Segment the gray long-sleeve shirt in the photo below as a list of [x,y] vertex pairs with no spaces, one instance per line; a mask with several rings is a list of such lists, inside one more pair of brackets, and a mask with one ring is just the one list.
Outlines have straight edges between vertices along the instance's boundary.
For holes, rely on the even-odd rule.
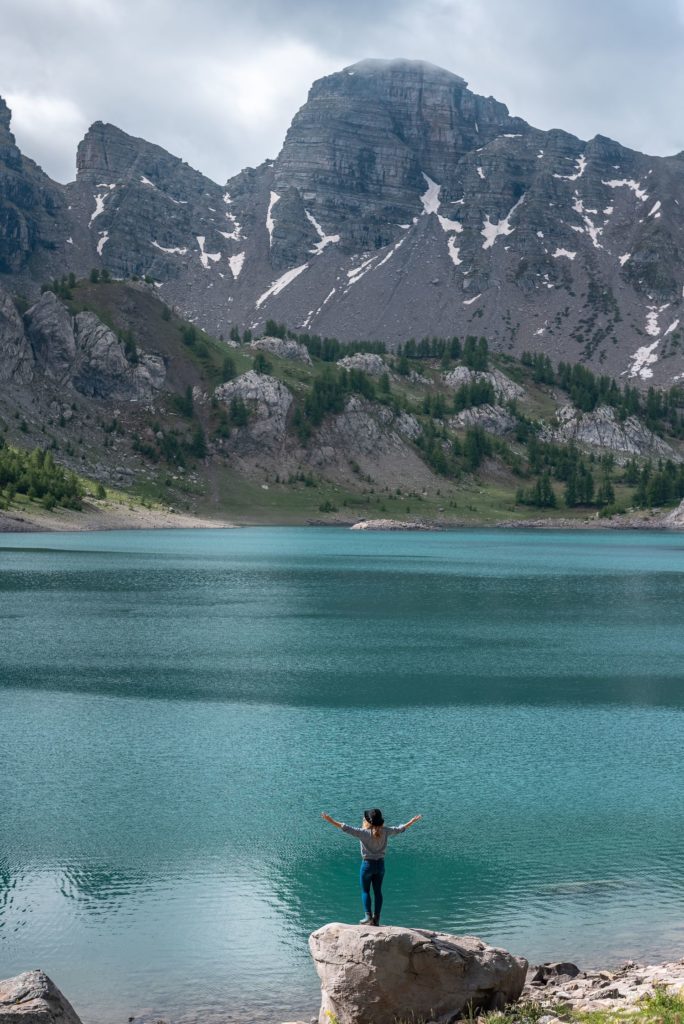
[[384,858],[387,845],[388,837],[399,834],[404,832],[407,826],[403,825],[394,827],[382,826],[380,835],[376,837],[371,829],[358,828],[342,823],[341,827],[342,831],[359,839],[360,843],[361,855],[364,860],[380,860]]

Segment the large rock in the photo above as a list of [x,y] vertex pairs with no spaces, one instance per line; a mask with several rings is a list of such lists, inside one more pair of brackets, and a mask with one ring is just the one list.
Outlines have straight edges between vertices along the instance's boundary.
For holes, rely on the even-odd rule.
[[42,970],[33,970],[0,982],[0,1024],[82,1024],[74,1009],[47,975]]
[[328,1014],[334,1014],[340,1024],[396,1024],[396,1020],[428,1020],[437,1024],[449,1024],[468,1007],[474,1011],[496,1009],[517,1000],[524,986],[528,965],[525,959],[487,945],[477,938],[410,928],[354,926],[333,922],[310,935],[309,945],[321,983],[322,1000],[319,1018],[320,1024],[328,1024]]

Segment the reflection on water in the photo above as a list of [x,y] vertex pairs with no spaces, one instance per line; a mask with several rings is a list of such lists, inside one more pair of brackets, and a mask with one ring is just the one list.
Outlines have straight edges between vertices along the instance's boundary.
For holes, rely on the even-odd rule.
[[683,955],[684,803],[681,595],[684,539],[667,535],[468,533],[423,536],[359,535],[330,530],[246,530],[17,538],[0,537],[2,838],[0,849],[0,976],[39,965],[48,971],[92,1024],[113,1024],[133,1015],[270,1021],[304,1015],[316,1007],[317,987],[306,949],[307,934],[328,919],[357,920],[357,844],[319,823],[322,808],[353,822],[370,801],[395,822],[421,811],[426,819],[392,844],[386,875],[386,921],[478,934],[536,959],[573,958],[585,965]]

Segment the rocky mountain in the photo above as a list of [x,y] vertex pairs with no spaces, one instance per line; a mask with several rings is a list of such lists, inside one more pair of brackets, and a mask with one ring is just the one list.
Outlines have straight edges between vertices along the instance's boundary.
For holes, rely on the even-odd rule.
[[225,338],[233,326],[259,331],[268,318],[285,323],[293,330],[345,339],[380,339],[392,347],[412,337],[486,335],[492,348],[503,353],[540,352],[642,385],[667,385],[684,378],[682,328],[684,321],[684,155],[650,158],[600,135],[586,142],[560,130],[541,131],[510,115],[503,103],[473,94],[459,76],[422,62],[367,60],[313,83],[307,102],[295,116],[278,157],[218,185],[162,149],[98,121],[79,145],[77,181],[63,187],[53,182],[15,147],[7,106],[0,106],[0,273],[7,289],[34,297],[41,282],[72,271],[81,277],[92,267],[106,267],[114,277],[152,277],[166,302],[189,320]]

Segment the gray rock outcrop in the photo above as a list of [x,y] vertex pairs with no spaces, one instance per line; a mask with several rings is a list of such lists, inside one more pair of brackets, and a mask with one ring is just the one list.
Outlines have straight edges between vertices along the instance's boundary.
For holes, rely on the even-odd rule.
[[306,365],[312,365],[311,357],[306,346],[292,339],[283,339],[271,337],[264,337],[253,341],[250,346],[252,349],[270,352],[278,357],[302,363]]
[[449,425],[454,429],[464,429],[478,426],[490,433],[499,436],[504,436],[514,430],[516,425],[516,420],[506,409],[496,405],[485,404],[480,406],[465,409],[449,419]]
[[459,937],[438,932],[407,928],[354,926],[333,922],[310,935],[309,946],[321,983],[322,999],[319,1017],[320,1024],[328,1024],[328,1014],[334,1014],[340,1024],[396,1024],[396,1020],[428,1020],[437,1024],[451,1024],[468,1005],[475,1011],[497,1009],[517,1000],[524,986],[528,964],[525,959],[487,945],[476,937]]
[[679,463],[682,459],[669,445],[646,427],[635,417],[629,417],[621,422],[616,417],[614,409],[609,406],[600,406],[591,412],[582,413],[573,406],[567,405],[557,411],[555,421],[547,425],[540,435],[543,440],[565,443],[572,442],[589,449],[607,449],[615,453],[619,462],[633,456],[670,459]]
[[41,297],[25,314],[26,331],[34,352],[37,365],[46,376],[57,383],[63,382],[68,375],[76,356],[76,346],[72,317],[53,292],[47,291]]
[[163,360],[158,356],[142,353],[137,355],[137,362],[131,363],[126,354],[124,346],[114,332],[100,321],[94,313],[81,312],[74,319],[74,331],[78,352],[78,361],[73,374],[74,387],[86,396],[116,400],[140,402],[149,402],[163,386],[166,374]]
[[379,377],[388,372],[388,368],[381,356],[375,353],[356,353],[338,360],[337,365],[346,369],[355,369],[360,370],[371,376]]
[[74,1009],[47,975],[42,970],[33,970],[0,982],[0,1024],[82,1024]]
[[443,374],[443,381],[448,387],[458,390],[463,386],[477,382],[488,382],[492,387],[497,401],[510,401],[524,397],[525,392],[523,388],[497,369],[489,371],[475,371],[463,366],[459,366]]
[[[86,397],[147,403],[164,387],[166,370],[162,357],[140,351],[132,358],[127,355],[123,341],[92,312],[80,312],[74,318],[52,292],[47,291],[25,314],[24,322],[35,370],[51,384],[60,388],[71,387]],[[21,362],[17,363],[17,372],[21,378],[32,372],[28,355],[24,352]],[[6,334],[0,328],[0,339]]]
[[12,298],[0,287],[0,381],[24,385],[30,383],[33,377],[34,359],[32,350],[24,331],[24,325]]
[[294,398],[287,387],[274,377],[251,370],[236,378],[219,386],[214,393],[217,399],[229,407],[235,398],[242,400],[251,412],[249,422],[238,429],[242,449],[268,450],[280,446],[285,438],[287,427],[287,417]]

